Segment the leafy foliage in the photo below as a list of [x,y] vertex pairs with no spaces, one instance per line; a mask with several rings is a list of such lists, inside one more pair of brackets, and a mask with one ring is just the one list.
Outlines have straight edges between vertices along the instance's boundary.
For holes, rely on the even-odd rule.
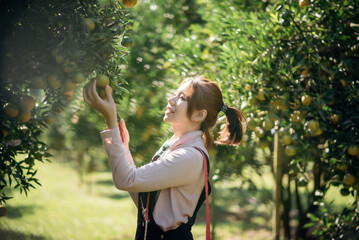
[[126,82],[121,78],[121,70],[120,66],[126,62],[124,58],[129,52],[127,48],[121,46],[121,41],[127,30],[131,28],[131,22],[128,10],[123,9],[119,2],[111,1],[103,7],[104,1],[98,2],[93,0],[75,1],[39,1],[17,0],[15,1],[2,1],[0,14],[1,26],[1,45],[0,107],[0,119],[1,137],[0,150],[1,154],[0,169],[0,189],[2,194],[0,202],[4,202],[8,198],[3,190],[6,186],[10,187],[12,180],[16,182],[15,188],[19,188],[27,193],[34,183],[40,184],[36,178],[35,161],[42,161],[50,157],[47,144],[41,141],[40,137],[43,131],[68,104],[73,97],[76,86],[100,74],[105,74],[110,77],[110,85],[114,90],[114,96],[121,96],[124,89],[121,85]]

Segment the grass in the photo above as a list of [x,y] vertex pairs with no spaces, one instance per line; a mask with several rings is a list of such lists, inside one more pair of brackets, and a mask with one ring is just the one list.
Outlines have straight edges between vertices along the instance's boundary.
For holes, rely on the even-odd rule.
[[[63,164],[53,163],[38,164],[39,171],[37,176],[43,185],[31,191],[27,197],[15,191],[12,194],[14,198],[9,200],[7,206],[7,216],[0,218],[0,235],[2,240],[51,239],[109,239],[113,240],[118,239],[124,240],[129,239],[134,239],[136,223],[136,216],[137,210],[130,197],[126,192],[119,191],[113,186],[111,172],[98,172],[88,175],[86,179],[87,184],[81,184],[79,176],[73,169]],[[218,221],[216,228],[217,239],[228,239],[232,240],[243,239],[263,239],[271,233],[267,228],[255,229],[240,224],[242,216],[237,216],[227,209],[220,208],[215,210]],[[193,229],[194,238],[200,240],[205,238],[205,215],[202,207],[197,218],[197,222]],[[229,187],[220,188],[217,194],[223,194],[224,199],[232,193]],[[228,204],[226,201],[221,204]]]
[[[113,184],[110,172],[98,172],[87,175],[85,180],[86,184],[81,184],[79,176],[74,169],[66,165],[54,162],[37,165],[39,169],[37,176],[43,185],[29,192],[28,197],[15,191],[13,193],[14,198],[9,200],[6,206],[8,212],[6,216],[0,218],[0,239],[4,240],[49,239],[105,239],[118,240],[134,239],[136,224],[136,216],[137,210],[131,199],[127,193],[116,189]],[[274,206],[271,200],[273,193],[272,187],[274,183],[270,171],[261,176],[249,171],[243,173],[252,176],[257,188],[251,191],[245,183],[239,180],[217,183],[216,190],[212,195],[216,200],[216,210],[211,209],[211,218],[216,218],[216,240],[250,240],[271,239],[272,235],[271,231],[272,225],[271,217]],[[340,210],[343,206],[347,206],[353,200],[339,195],[339,189],[331,188],[325,198],[328,203],[335,199],[335,204],[332,204],[333,209]],[[194,238],[198,240],[205,239],[205,218],[204,207],[202,207],[198,215],[193,231]]]

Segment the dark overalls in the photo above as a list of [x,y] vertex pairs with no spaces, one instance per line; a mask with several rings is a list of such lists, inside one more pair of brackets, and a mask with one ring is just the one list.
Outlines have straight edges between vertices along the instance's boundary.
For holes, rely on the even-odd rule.
[[[205,188],[203,188],[202,192],[193,214],[189,219],[187,223],[183,223],[175,229],[164,232],[155,222],[153,218],[153,211],[156,201],[158,191],[150,192],[149,211],[149,220],[147,228],[147,240],[160,240],[164,239],[169,240],[193,240],[191,229],[195,221],[197,213],[202,205],[206,198],[205,193]],[[139,193],[138,215],[137,222],[137,227],[135,240],[143,240],[145,231],[145,220],[143,214],[143,207],[140,203],[142,200],[142,203],[147,203],[147,199],[148,193]],[[207,164],[207,170],[209,173],[209,159],[205,153]],[[211,190],[210,184],[208,180],[208,194],[210,194]]]

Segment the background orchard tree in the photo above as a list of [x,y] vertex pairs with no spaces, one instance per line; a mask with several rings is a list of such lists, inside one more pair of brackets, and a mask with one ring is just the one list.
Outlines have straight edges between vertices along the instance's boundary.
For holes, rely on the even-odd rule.
[[[281,200],[283,211],[281,215],[286,238],[291,238],[291,228],[296,228],[296,238],[306,238],[306,227],[315,226],[315,221],[325,221],[321,231],[315,231],[316,236],[330,234],[335,237],[341,234],[354,234],[344,230],[351,226],[350,220],[345,221],[345,216],[355,216],[357,205],[355,198],[350,211],[328,220],[323,220],[330,214],[328,208],[318,209],[328,189],[332,186],[339,186],[341,195],[351,198],[358,195],[358,146],[359,142],[358,99],[358,40],[359,31],[357,19],[359,12],[358,7],[350,1],[322,1],[279,1],[274,4],[265,1],[258,3],[252,8],[245,2],[232,1],[224,2],[207,1],[207,11],[203,11],[204,26],[192,25],[184,42],[180,38],[175,42],[176,50],[168,53],[168,64],[175,75],[183,73],[203,73],[218,82],[224,90],[224,97],[232,104],[242,107],[248,118],[247,146],[254,145],[273,152],[273,141],[275,133],[279,135],[279,162],[280,167],[278,189],[282,189]],[[334,225],[338,218],[344,224],[334,231],[329,227],[324,234],[325,223]],[[297,209],[298,215],[291,218],[289,214],[292,209]],[[291,224],[291,219],[299,219],[295,224]],[[273,164],[270,158],[267,164]]]
[[[37,161],[46,161],[50,157],[47,144],[40,139],[44,128],[51,124],[68,105],[75,94],[88,81],[95,78],[99,81],[108,82],[117,98],[125,91],[122,85],[126,82],[121,76],[120,65],[125,63],[124,57],[129,53],[128,46],[127,32],[131,29],[132,21],[128,10],[124,8],[119,1],[92,0],[66,1],[44,1],[17,0],[1,2],[0,18],[1,22],[0,57],[1,61],[0,92],[0,126],[1,130],[0,155],[0,188],[1,192],[0,203],[9,198],[4,190],[5,186],[18,188],[26,193],[39,181],[35,178],[36,172],[35,165]],[[102,90],[98,88],[100,95]]]

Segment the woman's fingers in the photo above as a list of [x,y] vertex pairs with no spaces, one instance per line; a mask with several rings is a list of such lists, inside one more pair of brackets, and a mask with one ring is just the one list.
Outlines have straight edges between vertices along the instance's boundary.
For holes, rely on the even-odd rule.
[[106,85],[105,89],[106,99],[110,102],[114,101],[111,93],[109,85]]
[[85,102],[92,107],[93,107],[93,105],[88,96],[88,89],[87,88],[83,88],[83,97]]

